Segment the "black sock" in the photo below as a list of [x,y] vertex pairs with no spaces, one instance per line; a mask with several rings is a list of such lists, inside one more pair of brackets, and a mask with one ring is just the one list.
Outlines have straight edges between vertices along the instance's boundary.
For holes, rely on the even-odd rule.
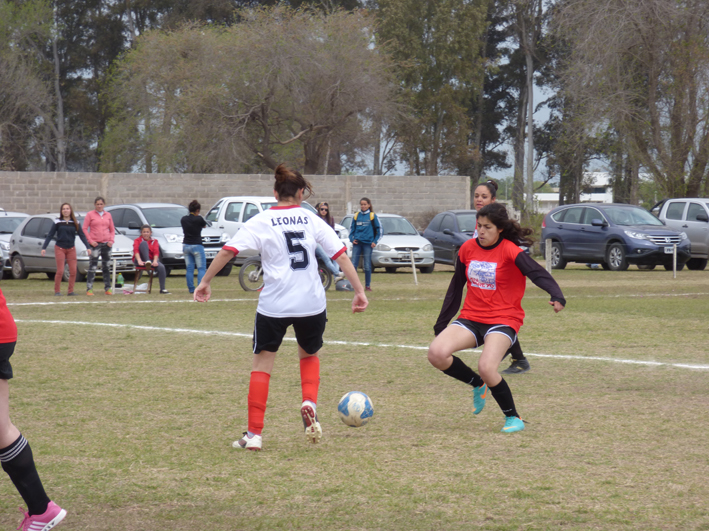
[[442,371],[445,374],[474,387],[478,387],[484,384],[484,382],[481,377],[456,356],[452,356],[453,362],[449,368]]
[[9,446],[0,450],[0,462],[3,469],[8,475],[28,507],[29,515],[38,515],[46,512],[49,501],[36,469],[30,445],[21,434],[18,439]]
[[520,361],[525,359],[525,357],[522,350],[518,340],[516,340],[507,352],[515,360]]
[[513,416],[519,417],[515,407],[514,400],[510,388],[504,379],[504,377],[496,387],[489,387],[493,397],[496,401],[506,417]]

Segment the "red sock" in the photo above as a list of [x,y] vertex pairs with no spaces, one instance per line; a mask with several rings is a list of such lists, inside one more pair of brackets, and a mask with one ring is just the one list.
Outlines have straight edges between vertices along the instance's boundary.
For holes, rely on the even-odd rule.
[[310,356],[300,360],[300,366],[302,395],[303,401],[309,400],[316,404],[317,404],[318,391],[320,380],[320,362],[318,356]]
[[269,388],[270,374],[259,371],[251,371],[248,399],[248,431],[259,435],[262,433]]

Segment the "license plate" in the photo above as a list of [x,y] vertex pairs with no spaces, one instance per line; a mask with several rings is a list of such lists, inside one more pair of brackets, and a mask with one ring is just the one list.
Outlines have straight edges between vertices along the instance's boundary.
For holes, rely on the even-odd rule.
[[205,252],[206,258],[213,258],[215,257],[217,253],[215,252]]
[[665,247],[664,249],[664,253],[667,254],[673,254],[673,247]]

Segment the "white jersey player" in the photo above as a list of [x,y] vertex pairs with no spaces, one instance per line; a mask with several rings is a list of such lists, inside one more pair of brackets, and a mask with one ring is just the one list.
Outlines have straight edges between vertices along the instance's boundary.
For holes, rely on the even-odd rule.
[[269,385],[276,354],[288,327],[293,326],[298,346],[303,401],[301,407],[301,414],[307,439],[313,443],[318,443],[323,433],[316,412],[320,373],[319,352],[326,323],[326,297],[319,274],[315,251],[318,244],[336,261],[354,288],[355,294],[352,304],[353,313],[364,311],[368,304],[363,287],[341,241],[324,221],[300,206],[306,191],[312,192],[311,186],[299,172],[290,170],[283,163],[276,169],[274,191],[278,205],[251,218],[216,256],[194,293],[194,300],[205,303],[211,296],[211,280],[237,253],[248,250],[256,250],[261,254],[264,279],[264,287],[260,294],[253,334],[253,359],[248,398],[248,428],[242,438],[232,443],[235,448],[258,450],[262,449],[262,436]]

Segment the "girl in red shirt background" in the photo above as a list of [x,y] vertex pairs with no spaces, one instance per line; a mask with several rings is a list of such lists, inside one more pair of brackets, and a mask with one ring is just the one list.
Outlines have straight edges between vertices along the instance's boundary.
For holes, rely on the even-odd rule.
[[166,271],[164,265],[159,261],[160,253],[159,243],[156,239],[152,239],[152,230],[150,226],[146,224],[141,227],[141,236],[134,241],[133,250],[133,263],[140,267],[152,268],[153,270],[157,271],[160,285],[160,294],[169,294],[165,286],[166,278]]
[[[532,229],[521,228],[517,222],[510,219],[505,206],[498,203],[491,203],[477,211],[477,225],[478,237],[467,241],[460,249],[455,272],[450,284],[438,319],[434,327],[436,337],[429,347],[428,358],[431,364],[446,374],[473,387],[474,414],[480,414],[485,404],[488,388],[502,410],[506,420],[503,432],[523,431],[524,423],[517,412],[509,386],[498,372],[498,367],[506,352],[515,341],[524,318],[524,312],[521,306],[528,278],[551,295],[550,304],[557,313],[563,309],[566,303],[560,288],[552,276],[526,253],[518,245],[531,246],[532,242],[528,237]],[[478,364],[479,375],[453,354],[459,350],[484,346]],[[464,285],[467,291],[463,308],[458,318],[452,324],[448,324],[460,307]]]

